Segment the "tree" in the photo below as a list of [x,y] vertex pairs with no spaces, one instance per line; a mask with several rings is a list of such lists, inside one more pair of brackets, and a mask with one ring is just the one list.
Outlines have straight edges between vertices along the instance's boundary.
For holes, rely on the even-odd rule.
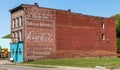
[[118,19],[117,22],[117,38],[120,38],[120,19]]
[[11,38],[11,35],[9,34],[3,37],[1,38]]
[[120,14],[117,14],[113,16],[110,16],[115,19],[116,19],[116,25],[117,29],[116,27],[117,34],[117,38],[120,38]]
[[117,15],[112,16],[112,18],[116,19],[116,26],[117,38],[117,49],[120,50],[120,14],[115,14]]
[[2,47],[0,45],[0,54],[2,51]]

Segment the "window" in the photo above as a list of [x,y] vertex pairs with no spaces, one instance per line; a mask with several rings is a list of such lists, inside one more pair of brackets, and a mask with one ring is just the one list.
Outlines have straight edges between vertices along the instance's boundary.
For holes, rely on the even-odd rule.
[[22,41],[22,31],[19,31],[19,41]]
[[15,40],[18,41],[18,34],[19,33],[15,32]]
[[103,30],[105,27],[104,22],[102,22],[101,27]]
[[12,49],[12,54],[14,54],[14,49]]
[[23,16],[19,17],[19,26],[22,26],[22,17]]
[[12,28],[16,27],[15,26],[15,20],[13,18],[12,23]]
[[21,48],[19,48],[19,52],[18,52],[21,56],[22,53]]
[[102,34],[102,40],[105,40],[105,36],[106,35]]
[[14,42],[15,35],[16,34],[12,33],[12,42]]
[[18,19],[19,18],[16,18],[15,21],[15,26],[18,27],[18,22],[19,24]]

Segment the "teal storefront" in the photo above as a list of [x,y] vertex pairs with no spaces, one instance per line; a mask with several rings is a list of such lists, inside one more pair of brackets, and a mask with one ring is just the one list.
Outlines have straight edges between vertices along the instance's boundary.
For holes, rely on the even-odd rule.
[[23,62],[24,60],[24,56],[23,52],[24,54],[23,41],[22,41],[15,43],[11,43],[10,48],[11,53],[10,54],[10,58],[13,58],[14,62]]

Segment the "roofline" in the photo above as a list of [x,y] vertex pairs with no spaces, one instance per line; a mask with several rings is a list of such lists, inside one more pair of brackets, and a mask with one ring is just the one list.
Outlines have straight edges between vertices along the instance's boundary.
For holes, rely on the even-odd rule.
[[70,12],[73,14],[75,14],[87,16],[93,17],[106,18],[108,19],[112,17],[107,17],[97,16],[85,14],[73,12],[72,13],[71,9],[65,10],[52,8],[43,7],[39,7],[40,6],[36,3],[33,4],[35,5],[25,4],[21,4],[21,5],[10,10],[8,10],[12,13],[18,10],[23,9],[23,5],[24,5],[37,6],[37,7],[41,8],[50,9],[61,11]]
[[18,10],[23,9],[22,5],[24,5],[25,4],[21,4],[21,5],[14,8],[10,10],[8,10],[12,13]]

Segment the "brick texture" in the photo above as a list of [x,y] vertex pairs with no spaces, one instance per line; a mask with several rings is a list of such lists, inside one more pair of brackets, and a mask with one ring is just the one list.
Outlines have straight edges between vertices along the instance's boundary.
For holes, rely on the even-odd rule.
[[[50,59],[53,58],[70,58],[89,57],[114,57],[117,55],[116,48],[116,27],[115,20],[111,18],[100,17],[87,15],[76,13],[71,12],[71,10],[61,10],[48,8],[40,7],[36,4],[34,5],[22,5],[22,8],[24,12],[24,41],[24,57],[25,61],[28,60]],[[104,41],[102,38],[102,34],[104,34]],[[104,24],[104,28],[103,29],[102,24]]]

